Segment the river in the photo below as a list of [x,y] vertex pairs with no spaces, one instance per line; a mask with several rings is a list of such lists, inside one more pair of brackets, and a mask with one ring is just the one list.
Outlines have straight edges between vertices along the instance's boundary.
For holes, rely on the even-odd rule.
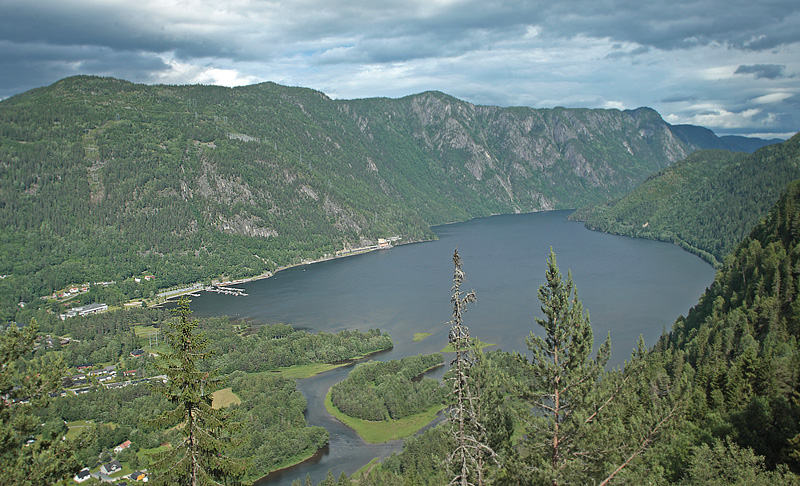
[[[396,346],[374,359],[388,360],[416,354],[438,352],[446,344],[453,268],[452,253],[457,246],[467,275],[464,290],[475,289],[477,300],[463,318],[472,336],[497,345],[493,348],[526,352],[525,337],[536,328],[532,317],[540,314],[536,290],[542,282],[551,245],[564,276],[571,269],[584,309],[589,312],[597,344],[610,332],[612,340],[612,364],[622,364],[629,356],[641,334],[649,347],[681,314],[685,314],[713,279],[715,270],[703,260],[670,244],[587,231],[581,223],[566,220],[569,211],[553,211],[529,214],[496,216],[433,228],[439,239],[285,270],[268,279],[241,284],[249,296],[237,297],[206,293],[193,300],[191,307],[198,316],[228,315],[263,323],[283,322],[311,332],[377,328],[391,333]],[[330,433],[330,446],[312,461],[260,481],[257,485],[290,485],[293,480],[310,474],[315,484],[323,479],[330,468],[336,478],[343,471],[350,475],[374,457],[388,455],[400,448],[402,441],[379,445],[367,445],[355,434],[326,413],[322,401],[329,386],[345,378],[350,368],[342,368],[300,381],[298,387],[308,400],[308,424],[324,426]],[[412,341],[415,332],[432,332],[431,336],[419,342]]]

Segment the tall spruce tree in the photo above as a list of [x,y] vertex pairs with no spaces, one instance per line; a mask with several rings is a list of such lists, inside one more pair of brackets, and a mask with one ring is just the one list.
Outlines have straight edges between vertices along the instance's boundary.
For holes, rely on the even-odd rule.
[[537,484],[582,483],[607,484],[652,444],[656,436],[678,412],[677,388],[650,378],[652,373],[643,359],[646,350],[642,340],[624,370],[604,371],[610,355],[610,336],[606,337],[592,358],[593,334],[588,315],[584,312],[570,271],[565,281],[557,265],[556,256],[551,247],[546,269],[546,283],[539,287],[538,294],[544,318],[535,318],[536,323],[544,329],[544,337],[531,332],[527,340],[531,356],[528,366],[530,388],[528,398],[532,399],[534,413],[529,416],[526,460],[529,465],[530,481]]
[[198,332],[199,320],[190,318],[192,312],[187,298],[182,297],[173,313],[178,318],[168,324],[172,328],[164,333],[172,351],[158,358],[155,363],[168,378],[164,386],[155,386],[155,390],[170,400],[177,407],[163,413],[155,421],[156,425],[175,426],[183,438],[170,449],[156,455],[156,461],[151,467],[156,484],[195,486],[208,485],[238,484],[245,471],[246,464],[224,454],[231,446],[231,434],[236,427],[228,410],[212,408],[212,392],[218,381],[214,372],[201,369],[200,364],[211,355],[206,349],[208,342],[207,338],[202,332]]

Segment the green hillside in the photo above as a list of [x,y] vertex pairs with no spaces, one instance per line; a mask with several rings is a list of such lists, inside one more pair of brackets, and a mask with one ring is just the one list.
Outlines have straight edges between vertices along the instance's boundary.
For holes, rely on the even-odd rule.
[[[333,100],[319,92],[267,83],[237,88],[206,86],[146,86],[109,78],[79,76],[0,101],[0,277],[0,308],[5,319],[13,317],[18,302],[39,302],[39,298],[73,285],[114,281],[110,286],[90,285],[90,291],[70,301],[117,303],[130,298],[150,297],[161,288],[224,276],[235,278],[258,275],[274,268],[376,242],[379,237],[401,236],[403,242],[432,239],[431,225],[496,214],[576,207],[618,197],[634,188],[649,175],[685,157],[699,146],[678,138],[655,111],[645,108],[629,111],[612,110],[503,108],[473,105],[434,91],[397,99]],[[145,274],[156,278],[136,283]]]
[[800,468],[800,409],[798,381],[800,368],[800,307],[797,302],[800,255],[800,180],[790,184],[779,202],[726,261],[715,280],[686,318],[679,318],[672,331],[655,349],[667,359],[674,374],[685,373],[684,363],[692,369],[692,396],[686,414],[700,436],[726,437],[764,457],[767,466],[789,465],[796,473]]
[[749,232],[759,219],[765,216],[778,199],[788,183],[800,176],[800,136],[796,136],[786,142],[762,148],[752,154],[713,150],[698,151],[680,162],[650,177],[638,188],[622,198],[576,211],[570,218],[585,221],[588,228],[611,233],[673,242],[701,256],[714,264],[719,264]]

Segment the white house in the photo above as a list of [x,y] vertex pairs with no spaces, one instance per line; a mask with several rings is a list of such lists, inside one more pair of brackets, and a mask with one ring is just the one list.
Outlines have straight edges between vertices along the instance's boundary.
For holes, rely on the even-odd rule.
[[89,468],[84,468],[76,474],[73,478],[74,482],[81,483],[87,480],[91,477]]
[[110,475],[121,470],[122,468],[121,464],[117,460],[113,460],[108,463],[101,466],[100,472],[107,475]]

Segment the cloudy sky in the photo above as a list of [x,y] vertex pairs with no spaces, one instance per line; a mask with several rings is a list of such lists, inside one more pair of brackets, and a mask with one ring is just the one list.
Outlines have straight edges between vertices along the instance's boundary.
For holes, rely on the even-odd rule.
[[76,74],[112,76],[140,83],[244,85],[265,81],[317,89],[334,98],[399,97],[428,90],[439,90],[470,102],[503,106],[618,108],[655,107],[668,122],[704,125],[721,135],[730,134],[787,138],[800,129],[800,1],[789,0],[290,0],[0,0],[0,99]]

